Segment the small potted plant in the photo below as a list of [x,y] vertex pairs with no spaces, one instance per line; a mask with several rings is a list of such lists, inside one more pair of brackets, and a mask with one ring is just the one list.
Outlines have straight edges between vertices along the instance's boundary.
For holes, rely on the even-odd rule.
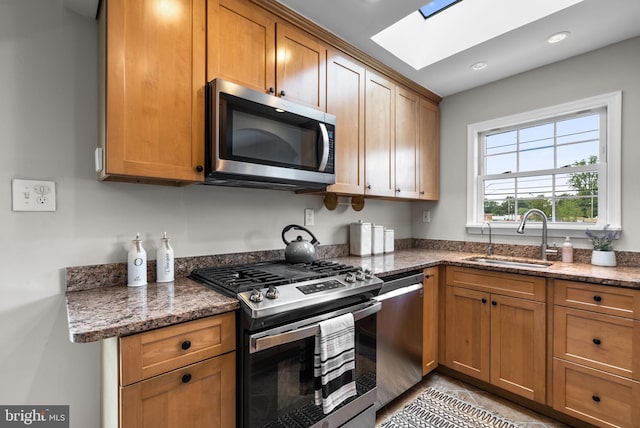
[[593,246],[591,264],[601,266],[616,266],[616,260],[615,253],[613,249],[613,241],[619,237],[619,231],[612,231],[608,230],[609,224],[606,224],[601,233],[595,233],[587,229],[585,233],[590,240]]

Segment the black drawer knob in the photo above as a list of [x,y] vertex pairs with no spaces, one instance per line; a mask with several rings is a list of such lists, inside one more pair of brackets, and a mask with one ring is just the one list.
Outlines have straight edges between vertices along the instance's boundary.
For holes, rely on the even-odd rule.
[[596,295],[593,297],[594,301],[599,302],[601,302],[602,298],[600,297],[602,296]]
[[191,379],[192,377],[190,373],[189,373],[182,375],[182,382],[184,383],[188,383]]
[[491,303],[493,306],[497,306],[497,301],[492,301]]
[[204,169],[202,165],[197,165],[196,167],[196,171],[198,172],[202,172]]
[[595,345],[599,345],[601,344],[601,340],[597,338],[595,338],[594,337],[593,342]]
[[595,402],[600,402],[600,397],[597,395],[595,393],[592,397],[592,400]]
[[280,96],[283,97],[287,96],[286,95],[285,91],[283,90],[280,91]]
[[487,299],[486,298],[482,298],[481,300],[483,304],[487,303]]
[[274,94],[275,93],[275,89],[273,87],[269,87],[268,91],[270,94]]
[[186,340],[182,342],[181,347],[184,350],[188,350],[191,346],[191,342],[188,340]]

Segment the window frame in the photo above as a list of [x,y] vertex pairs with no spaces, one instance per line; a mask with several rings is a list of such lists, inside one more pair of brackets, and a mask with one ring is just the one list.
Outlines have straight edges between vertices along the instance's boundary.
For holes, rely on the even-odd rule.
[[[484,222],[484,202],[482,184],[479,178],[481,155],[481,134],[503,128],[509,128],[542,121],[549,121],[563,116],[580,113],[586,110],[605,108],[606,112],[606,142],[600,145],[599,154],[602,166],[599,170],[599,193],[598,198],[599,214],[597,223],[548,223],[548,236],[563,237],[567,236],[583,238],[587,227],[591,230],[601,230],[608,223],[610,230],[622,230],[621,219],[621,156],[622,90],[608,93],[552,106],[471,124],[467,125],[467,209],[466,228],[468,233],[481,233]],[[516,235],[517,226],[511,223],[491,222],[493,234],[508,235]],[[532,222],[530,228],[542,227]]]

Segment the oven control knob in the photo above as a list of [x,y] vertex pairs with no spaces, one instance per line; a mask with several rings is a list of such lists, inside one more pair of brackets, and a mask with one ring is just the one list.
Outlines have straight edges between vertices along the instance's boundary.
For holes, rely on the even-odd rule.
[[356,280],[356,278],[354,274],[350,272],[345,275],[345,281],[349,283],[354,283]]
[[373,278],[373,272],[369,269],[365,269],[364,271],[364,275],[366,279],[369,279]]
[[253,302],[260,302],[263,300],[263,296],[259,289],[253,289],[249,297],[249,299]]
[[355,279],[358,281],[364,281],[365,279],[365,274],[362,270],[358,270],[355,275]]
[[279,296],[279,292],[275,286],[271,285],[272,286],[269,286],[267,292],[266,290],[265,296],[270,299],[277,299]]

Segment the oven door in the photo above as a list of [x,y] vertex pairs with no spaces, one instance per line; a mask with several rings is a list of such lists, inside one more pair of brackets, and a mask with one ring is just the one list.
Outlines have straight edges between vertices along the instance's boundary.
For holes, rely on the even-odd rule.
[[[248,347],[244,353],[241,407],[240,411],[241,427],[338,427],[350,422],[355,426],[371,426],[375,419],[374,403],[376,399],[376,333],[377,313],[381,307],[380,302],[371,301],[257,333],[245,333],[244,345]],[[353,313],[355,324],[355,371],[357,396],[347,401],[327,415],[323,414],[322,408],[314,403],[314,357],[315,335],[320,321],[347,313]],[[353,423],[365,418],[370,418],[364,423]]]

